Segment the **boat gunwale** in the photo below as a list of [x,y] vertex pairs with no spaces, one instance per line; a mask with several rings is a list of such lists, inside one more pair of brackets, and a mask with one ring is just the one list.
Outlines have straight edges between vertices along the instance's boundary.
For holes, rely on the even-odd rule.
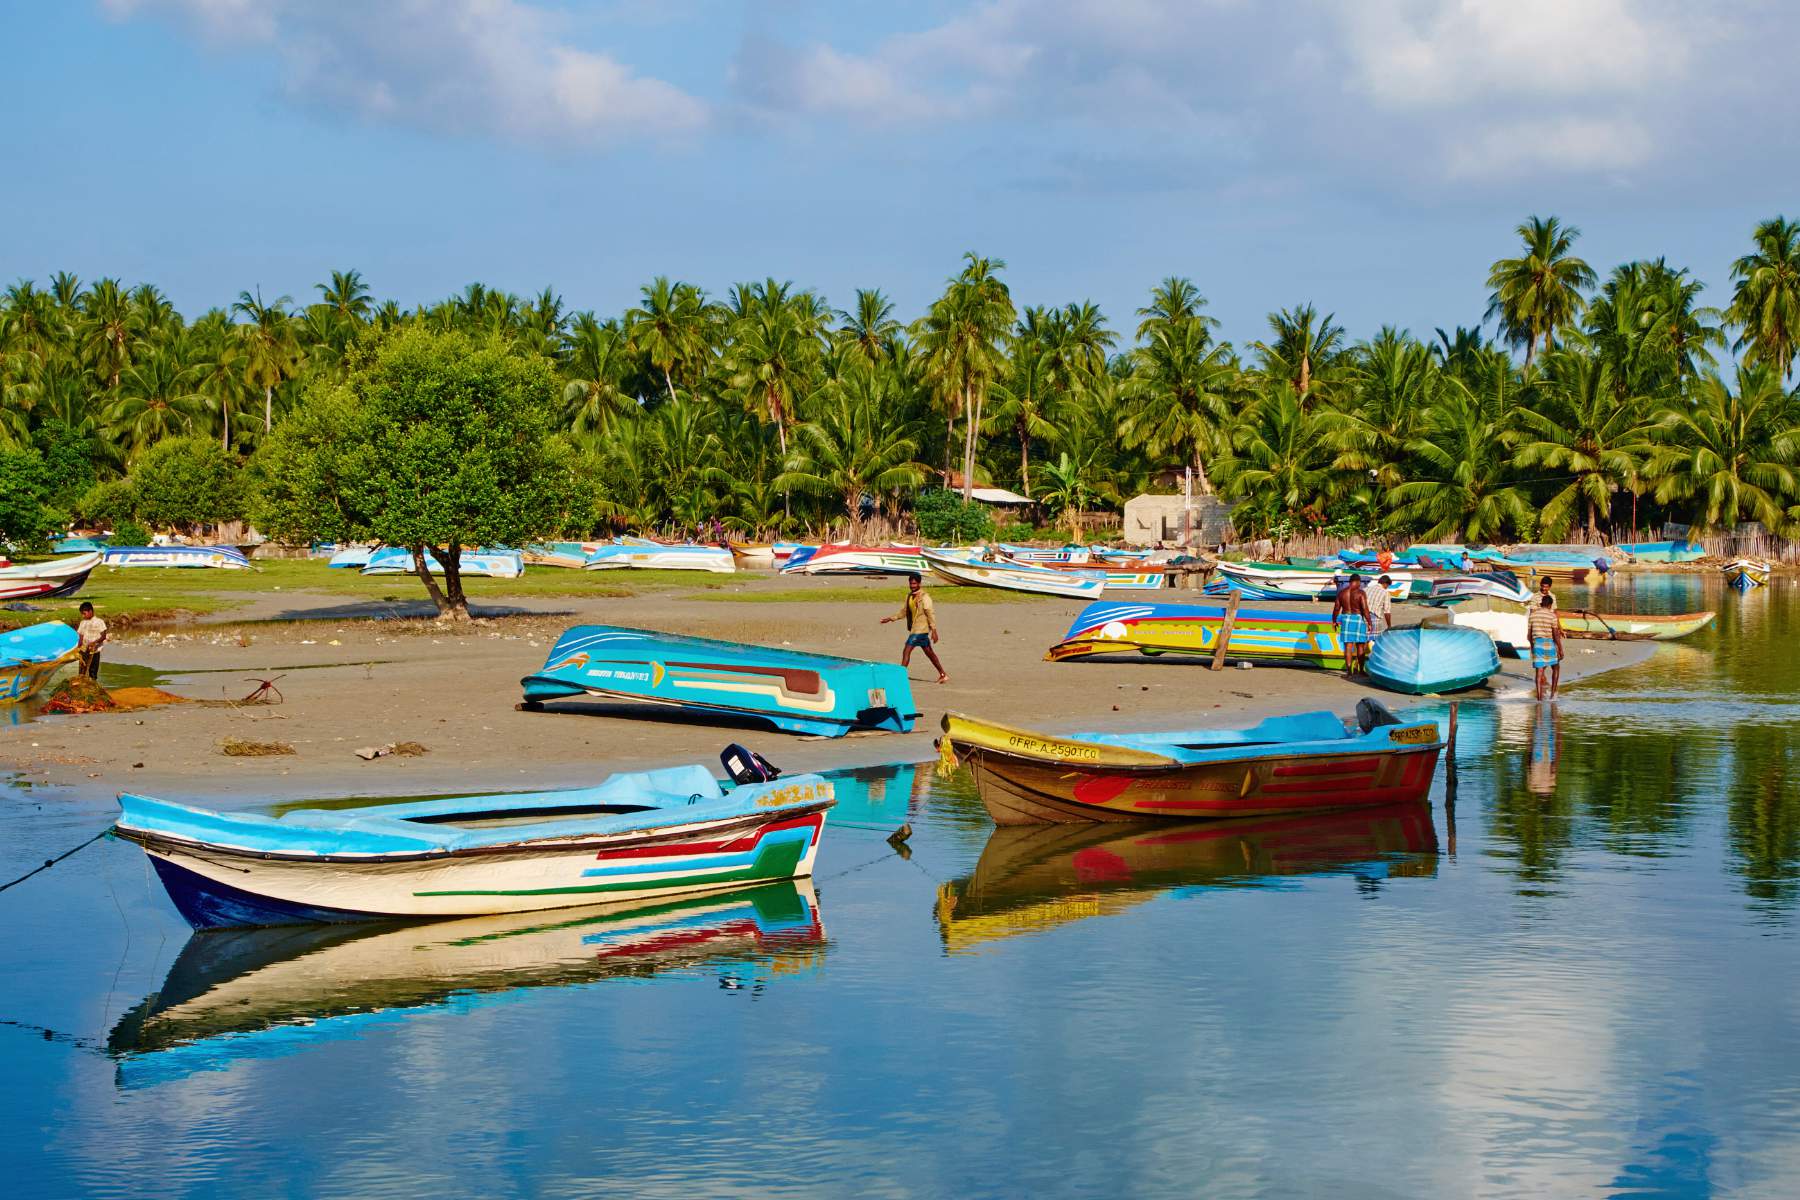
[[[1219,766],[1234,766],[1272,760],[1277,757],[1267,755],[1248,758],[1223,759],[1213,762],[1183,762],[1172,758],[1160,763],[1131,764],[1087,763],[1039,755],[1025,754],[977,744],[964,742],[969,757],[986,756],[1042,766],[1056,766],[1085,771],[1103,771],[1107,774],[1148,775],[1174,773]],[[1441,752],[1445,745],[1441,737],[1436,742],[1415,744],[1391,743],[1392,749],[1385,748],[1374,750],[1367,746],[1315,751],[1296,750],[1289,757],[1298,759],[1317,760],[1345,757],[1364,757],[1374,752],[1400,757],[1416,754]],[[1285,743],[1273,742],[1232,744],[1250,748],[1260,748]],[[1318,745],[1322,743],[1293,743],[1293,745]],[[1434,722],[1419,722],[1418,725],[1434,725]]]
[[[751,718],[767,723],[777,723],[784,720],[821,724],[841,725],[848,729],[878,728],[860,717],[848,718],[827,714],[803,714],[780,710],[768,710],[733,706],[707,701],[596,688],[583,685],[581,690],[562,697],[544,698],[533,702],[539,704],[552,704],[587,696],[598,697]],[[537,680],[573,687],[578,686],[555,675],[539,674],[525,677],[521,682],[522,686]],[[923,712],[905,713],[891,705],[884,708],[900,720],[918,721]],[[868,708],[859,712],[883,711],[876,708]]]
[[582,840],[540,840],[467,847],[446,847],[423,851],[353,854],[308,854],[279,851],[259,851],[217,842],[207,842],[115,823],[108,832],[114,837],[141,845],[147,851],[200,857],[205,854],[259,861],[364,866],[443,861],[456,858],[506,856],[524,858],[538,857],[546,851],[563,852],[615,848],[621,844],[650,846],[727,832],[825,812],[836,804],[833,798],[788,806],[772,807],[647,834],[637,830]]

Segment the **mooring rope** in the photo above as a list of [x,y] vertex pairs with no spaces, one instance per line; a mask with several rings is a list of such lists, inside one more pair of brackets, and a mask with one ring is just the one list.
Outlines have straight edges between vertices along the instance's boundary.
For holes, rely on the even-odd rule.
[[6,883],[0,885],[0,893],[63,861],[110,833],[112,827],[109,825],[94,835],[67,851],[53,858],[45,860],[44,863],[21,876]]

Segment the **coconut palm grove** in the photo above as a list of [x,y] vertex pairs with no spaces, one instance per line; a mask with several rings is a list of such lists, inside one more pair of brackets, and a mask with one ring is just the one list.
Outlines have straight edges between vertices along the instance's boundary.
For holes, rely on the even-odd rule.
[[[1100,529],[1132,494],[1190,484],[1232,502],[1239,536],[1373,536],[1478,542],[1593,540],[1677,521],[1702,534],[1756,522],[1775,535],[1800,529],[1800,395],[1792,384],[1800,315],[1800,225],[1778,216],[1756,225],[1736,262],[1690,267],[1653,257],[1606,267],[1581,258],[1580,231],[1552,216],[1528,218],[1489,274],[1490,306],[1426,331],[1384,327],[1361,341],[1301,296],[1257,330],[1224,330],[1209,314],[1204,282],[1174,274],[1149,287],[1135,312],[1106,314],[1087,301],[1022,305],[1008,289],[1005,261],[968,252],[925,313],[900,313],[878,287],[834,298],[773,277],[714,294],[682,280],[654,278],[628,312],[582,311],[552,287],[525,298],[476,283],[437,303],[405,310],[354,269],[332,271],[305,297],[246,292],[201,314],[178,313],[154,283],[56,276],[12,283],[0,305],[0,535],[36,545],[71,525],[180,529],[264,515],[282,429],[340,387],[404,330],[541,364],[529,387],[568,485],[540,533],[576,536],[610,530],[759,534],[906,529],[925,495],[1001,485],[1032,499],[1041,525]],[[1728,281],[1728,305],[1702,305],[1703,278]]]

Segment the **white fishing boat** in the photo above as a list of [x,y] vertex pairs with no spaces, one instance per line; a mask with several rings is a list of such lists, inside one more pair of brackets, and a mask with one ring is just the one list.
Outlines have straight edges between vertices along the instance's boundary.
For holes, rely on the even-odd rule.
[[936,575],[950,582],[968,586],[982,586],[1039,594],[1091,600],[1099,597],[1107,584],[1104,572],[1094,570],[1066,571],[1002,560],[992,561],[965,558],[933,550],[924,550],[924,561]]
[[[469,577],[518,578],[524,571],[523,555],[516,550],[463,550],[459,556],[460,575]],[[370,554],[367,564],[360,569],[363,575],[394,575],[415,573],[412,551],[403,547],[384,547]],[[443,574],[443,566],[436,556],[427,551],[424,558],[428,569],[434,576]]]
[[686,570],[720,573],[735,573],[736,565],[732,553],[727,547],[702,545],[695,543],[666,545],[641,539],[622,540],[617,543],[598,546],[584,564],[586,570],[635,569]]
[[90,574],[102,562],[102,553],[97,551],[71,555],[37,563],[0,566],[0,600],[11,600],[73,596],[85,584]]
[[167,545],[163,546],[109,546],[102,552],[104,565],[115,568],[190,568],[249,569],[251,565],[247,556],[235,547]]
[[782,568],[783,574],[816,575],[840,574],[853,575],[899,575],[922,574],[925,569],[922,548],[915,546],[899,546],[877,547],[854,545],[823,545],[812,555]]

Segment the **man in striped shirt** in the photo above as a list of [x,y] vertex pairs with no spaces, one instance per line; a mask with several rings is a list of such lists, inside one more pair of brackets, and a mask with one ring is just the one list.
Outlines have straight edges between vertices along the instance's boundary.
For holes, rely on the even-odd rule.
[[1545,594],[1528,614],[1528,636],[1532,649],[1532,662],[1535,672],[1535,694],[1539,701],[1555,698],[1559,681],[1559,666],[1563,651],[1563,636],[1553,599]]

